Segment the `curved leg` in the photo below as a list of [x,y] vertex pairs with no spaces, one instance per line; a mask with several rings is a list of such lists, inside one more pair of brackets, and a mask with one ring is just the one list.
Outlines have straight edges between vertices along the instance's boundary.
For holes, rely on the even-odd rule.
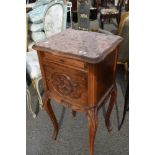
[[125,117],[127,110],[128,105],[129,93],[129,81],[128,83],[125,95],[125,102],[124,106],[123,117],[121,123],[119,127],[119,131],[120,130],[122,125],[123,125]]
[[76,111],[72,110],[72,113],[73,117],[76,117]]
[[41,109],[43,109],[43,105],[41,95],[39,89],[39,81],[43,78],[41,77],[40,77],[36,79],[35,82],[36,89],[38,96],[39,104]]
[[36,114],[33,112],[31,104],[32,103],[31,100],[30,90],[29,92],[28,88],[26,88],[26,98],[27,102],[26,100],[28,108],[28,109],[31,114],[32,114],[33,118],[36,118]]
[[111,133],[112,127],[111,129],[110,119],[111,113],[116,100],[117,94],[117,88],[115,84],[113,91],[112,91],[110,100],[108,108],[106,114],[105,119],[105,123],[109,133],[110,131]]
[[56,140],[59,128],[58,125],[56,118],[51,105],[50,102],[51,101],[47,98],[44,98],[44,102],[43,100],[44,104],[44,107],[45,109],[48,114],[48,116],[49,116],[52,123],[54,127],[54,130],[52,136],[53,139]]
[[88,120],[89,134],[89,155],[94,155],[94,145],[96,133],[98,124],[98,118],[97,109],[90,109],[92,110],[88,110],[87,115]]

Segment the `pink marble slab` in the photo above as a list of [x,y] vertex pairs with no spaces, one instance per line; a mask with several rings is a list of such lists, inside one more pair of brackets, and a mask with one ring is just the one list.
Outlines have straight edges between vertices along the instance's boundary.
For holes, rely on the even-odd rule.
[[79,59],[83,59],[87,62],[92,63],[97,63],[101,61],[121,43],[123,39],[122,37],[116,35],[112,35],[95,32],[93,32],[83,31],[79,30],[68,29],[64,31],[50,37],[50,38],[43,41],[35,44],[33,48],[36,50],[43,51],[51,52],[56,54],[57,52],[60,53],[70,56],[71,55],[78,58]]

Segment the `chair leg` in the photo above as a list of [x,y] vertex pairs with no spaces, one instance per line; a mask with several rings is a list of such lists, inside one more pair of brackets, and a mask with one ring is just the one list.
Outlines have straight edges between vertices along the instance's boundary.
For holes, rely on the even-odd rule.
[[120,18],[116,17],[117,24],[119,27],[119,19]]
[[125,101],[124,108],[123,115],[121,123],[119,127],[119,131],[120,130],[123,124],[125,119],[126,113],[128,109],[127,110],[128,106],[129,94],[129,82],[128,82],[126,91],[125,96]]
[[71,29],[73,27],[72,24],[73,26],[72,21],[72,16],[71,7],[69,13],[70,11],[70,19]]
[[36,89],[38,96],[39,104],[41,109],[43,109],[43,104],[41,96],[39,89],[39,81],[43,78],[41,77],[37,78],[35,81]]
[[116,20],[119,27],[121,15],[118,15],[116,18]]
[[27,99],[26,103],[27,101],[27,106],[30,113],[32,114],[33,118],[36,118],[37,115],[33,112],[31,104],[32,104],[31,99],[31,95],[29,90],[28,89],[27,87],[26,90],[26,101]]
[[100,18],[101,28],[104,29],[104,19],[101,14]]
[[124,76],[125,80],[127,80],[128,74],[128,62],[125,62],[124,65],[125,71],[125,75]]
[[107,19],[109,20],[109,24],[110,24],[111,18]]

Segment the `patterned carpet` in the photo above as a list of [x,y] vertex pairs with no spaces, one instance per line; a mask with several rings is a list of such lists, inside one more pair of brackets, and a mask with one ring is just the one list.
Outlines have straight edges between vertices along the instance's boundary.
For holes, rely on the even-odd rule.
[[[77,113],[77,115],[74,119],[70,110],[64,107],[53,102],[51,102],[53,108],[60,126],[59,134],[56,141],[52,141],[51,135],[52,127],[48,117],[44,110],[40,110],[36,119],[33,119],[27,109],[26,122],[27,120],[26,129],[26,133],[27,137],[26,142],[26,154],[29,155],[88,155],[88,136],[87,121],[85,115],[82,113]],[[116,106],[114,108],[111,117],[111,122],[113,129],[111,134],[109,134],[105,126],[104,121],[103,112],[101,108],[99,115],[99,124],[96,137],[95,144],[95,155],[129,155],[129,144],[128,140],[129,136],[129,123],[128,118],[129,120],[128,111],[124,123],[120,131],[118,131],[118,122],[119,124],[122,117],[124,101],[122,89],[124,92],[126,86],[122,79],[123,75],[118,72],[117,77],[117,85],[118,93]],[[37,103],[36,96],[31,86],[30,89],[33,97],[32,100],[34,108],[36,107]]]

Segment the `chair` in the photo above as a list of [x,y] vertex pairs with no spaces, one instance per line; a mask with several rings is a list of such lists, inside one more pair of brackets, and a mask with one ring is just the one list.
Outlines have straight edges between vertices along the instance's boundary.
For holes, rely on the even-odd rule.
[[72,21],[72,11],[71,13],[72,7],[72,2],[67,1],[67,13],[68,11],[70,15],[70,19],[71,29],[73,24]]
[[[119,48],[118,57],[117,65],[118,64],[124,65],[125,73],[125,79],[127,79],[127,77],[129,65],[128,66],[129,60],[129,13],[127,12],[123,13],[121,16],[121,20],[117,31],[114,32],[114,34],[118,35],[119,35],[125,39],[123,41]],[[100,30],[98,32],[106,34],[113,34],[113,33],[110,32],[102,29],[98,29]]]
[[111,18],[115,18],[117,22],[118,26],[120,22],[120,20],[122,7],[124,3],[124,0],[119,0],[117,6],[107,6],[107,7],[100,10],[100,16],[101,26],[103,30],[104,28],[104,23],[106,19],[109,19],[109,23]]
[[[63,1],[58,1],[60,2],[55,1],[51,1],[53,2],[49,3],[48,7],[44,16],[44,30],[47,38],[66,29],[66,22],[67,12],[67,8]],[[41,79],[42,79],[39,63],[37,53],[35,50],[30,50],[30,51],[26,53],[26,69],[30,77],[34,88],[35,88],[39,102],[40,108],[44,107],[43,106],[41,95],[39,89],[39,84]],[[36,117],[31,107],[31,101],[30,94],[27,90],[28,109],[32,114],[34,118]],[[54,19],[60,19],[59,23],[57,20],[56,20]],[[33,45],[32,43],[31,47]]]
[[[125,80],[127,80],[127,86],[125,94],[125,100],[124,105],[123,116],[121,122],[119,126],[119,130],[120,130],[124,122],[127,110],[128,110],[129,102],[129,14],[130,13],[126,12],[122,14],[120,23],[118,29],[118,30],[115,34],[122,36],[124,39],[121,45],[120,46],[118,54],[118,60],[117,64],[123,64],[125,68]],[[108,34],[112,34],[111,32],[104,30],[100,29],[99,32],[102,33]]]
[[53,35],[63,31],[66,29],[67,15],[67,4],[66,4],[62,1],[53,1],[50,3],[49,4],[45,14],[44,15],[44,19],[43,24],[44,22],[44,28],[45,34],[47,38]]
[[124,39],[124,40],[119,49],[118,57],[118,61],[117,64],[121,64],[124,65],[125,71],[125,79],[127,79],[128,75],[127,77],[128,72],[129,64],[128,66],[129,60],[129,16],[128,12],[127,12],[123,14],[121,18],[122,18],[119,26],[117,35],[119,35],[123,37]]
[[40,107],[41,109],[43,105],[42,100],[39,89],[39,83],[42,78],[41,77],[41,73],[38,59],[37,52],[35,51],[29,51],[31,52],[27,52],[26,55],[26,68],[29,75],[31,79],[33,87],[34,87],[37,93]]
[[84,30],[88,31],[90,28],[90,20],[89,22],[90,14],[90,3],[89,5],[88,0],[81,1],[79,0],[77,2],[77,6],[78,20],[78,29],[80,30]]

